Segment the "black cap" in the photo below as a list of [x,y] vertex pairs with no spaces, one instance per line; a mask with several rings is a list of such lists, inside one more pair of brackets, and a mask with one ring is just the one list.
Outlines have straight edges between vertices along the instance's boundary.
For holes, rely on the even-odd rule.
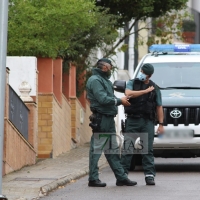
[[151,64],[147,63],[143,65],[142,68],[141,68],[146,75],[152,75],[154,72],[154,68]]
[[97,63],[102,62],[104,62],[110,64],[112,67],[112,62],[107,58],[102,58],[100,59],[99,59]]

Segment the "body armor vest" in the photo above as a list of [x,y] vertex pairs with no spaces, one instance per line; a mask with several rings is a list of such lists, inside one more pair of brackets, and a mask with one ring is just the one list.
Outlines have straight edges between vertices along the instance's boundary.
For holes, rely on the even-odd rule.
[[[155,89],[153,91],[135,98],[132,98],[128,101],[132,104],[129,106],[124,106],[125,112],[126,114],[133,115],[143,114],[151,118],[154,118],[155,120],[156,102],[156,96]],[[149,80],[149,84],[145,84],[137,78],[132,80],[134,81],[133,85],[133,90],[137,91],[146,89],[147,88],[150,86],[154,86],[154,88],[155,88],[155,84],[153,81]]]

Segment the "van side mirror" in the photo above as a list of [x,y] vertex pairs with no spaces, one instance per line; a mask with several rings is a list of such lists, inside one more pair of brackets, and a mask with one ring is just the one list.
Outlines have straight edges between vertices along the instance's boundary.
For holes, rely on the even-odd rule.
[[126,83],[126,81],[122,80],[116,80],[115,82],[114,80],[113,87],[116,92],[125,93]]

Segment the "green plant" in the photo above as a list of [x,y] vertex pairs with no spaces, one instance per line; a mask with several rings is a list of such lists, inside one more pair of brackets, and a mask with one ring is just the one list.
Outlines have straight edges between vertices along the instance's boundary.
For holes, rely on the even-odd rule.
[[96,7],[94,3],[90,0],[22,0],[9,0],[8,40],[8,56],[29,56],[46,57],[55,58],[59,56],[59,52],[63,51],[71,45],[71,38],[74,33],[79,29],[82,31],[86,31],[91,28],[96,24],[95,12],[93,11]]
[[192,20],[183,20],[182,25],[183,32],[195,32],[196,28],[196,25],[194,21]]
[[[183,10],[179,11],[175,10],[171,10],[173,11],[168,12],[164,15],[156,18],[153,18],[152,22],[152,26],[151,31],[152,34],[148,36],[148,39],[146,44],[149,46],[153,44],[172,44],[175,37],[177,41],[182,39],[182,29],[183,19],[185,19],[191,17],[190,13],[187,12],[187,10]],[[143,38],[139,38],[138,40],[140,45],[141,45],[145,44]]]
[[[144,29],[148,30],[152,29],[148,26],[148,21],[146,21],[146,19],[151,18],[157,18],[166,16],[173,11],[177,11],[185,9],[187,5],[186,4],[188,0],[164,0],[166,1],[160,0],[106,0],[94,0],[96,1],[96,5],[101,6],[104,8],[109,8],[109,13],[120,17],[117,21],[116,27],[119,28],[124,27],[125,23],[129,23],[129,26],[125,33],[120,35],[117,40],[111,47],[104,56],[107,57],[110,55],[115,53],[117,49],[121,46],[122,42],[130,35],[135,34],[136,32],[140,33],[139,32]],[[172,26],[174,21],[171,15],[170,21],[167,25],[167,27],[171,28],[171,31],[170,33],[169,32],[165,32],[163,37],[160,33],[161,32],[163,31],[158,30],[163,43],[166,40],[165,34],[172,36],[170,34],[172,32],[177,31],[172,29],[179,29],[179,26],[175,28],[171,26],[171,24]],[[144,26],[142,25],[136,30],[133,28],[136,23],[141,21],[145,21]],[[163,28],[164,24],[160,24]],[[160,29],[159,25],[157,28]]]

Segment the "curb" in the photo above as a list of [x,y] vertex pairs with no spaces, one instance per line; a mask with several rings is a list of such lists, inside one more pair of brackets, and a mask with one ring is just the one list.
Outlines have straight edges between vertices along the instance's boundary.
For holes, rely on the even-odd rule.
[[[80,170],[77,172],[68,176],[66,176],[55,181],[49,184],[45,185],[41,187],[40,188],[38,197],[32,199],[32,200],[36,200],[40,198],[41,197],[48,195],[48,193],[56,189],[69,183],[72,183],[73,181],[81,178],[88,174],[89,174],[89,169],[85,170]],[[99,169],[101,169],[107,166],[107,161],[101,164],[99,164]]]

